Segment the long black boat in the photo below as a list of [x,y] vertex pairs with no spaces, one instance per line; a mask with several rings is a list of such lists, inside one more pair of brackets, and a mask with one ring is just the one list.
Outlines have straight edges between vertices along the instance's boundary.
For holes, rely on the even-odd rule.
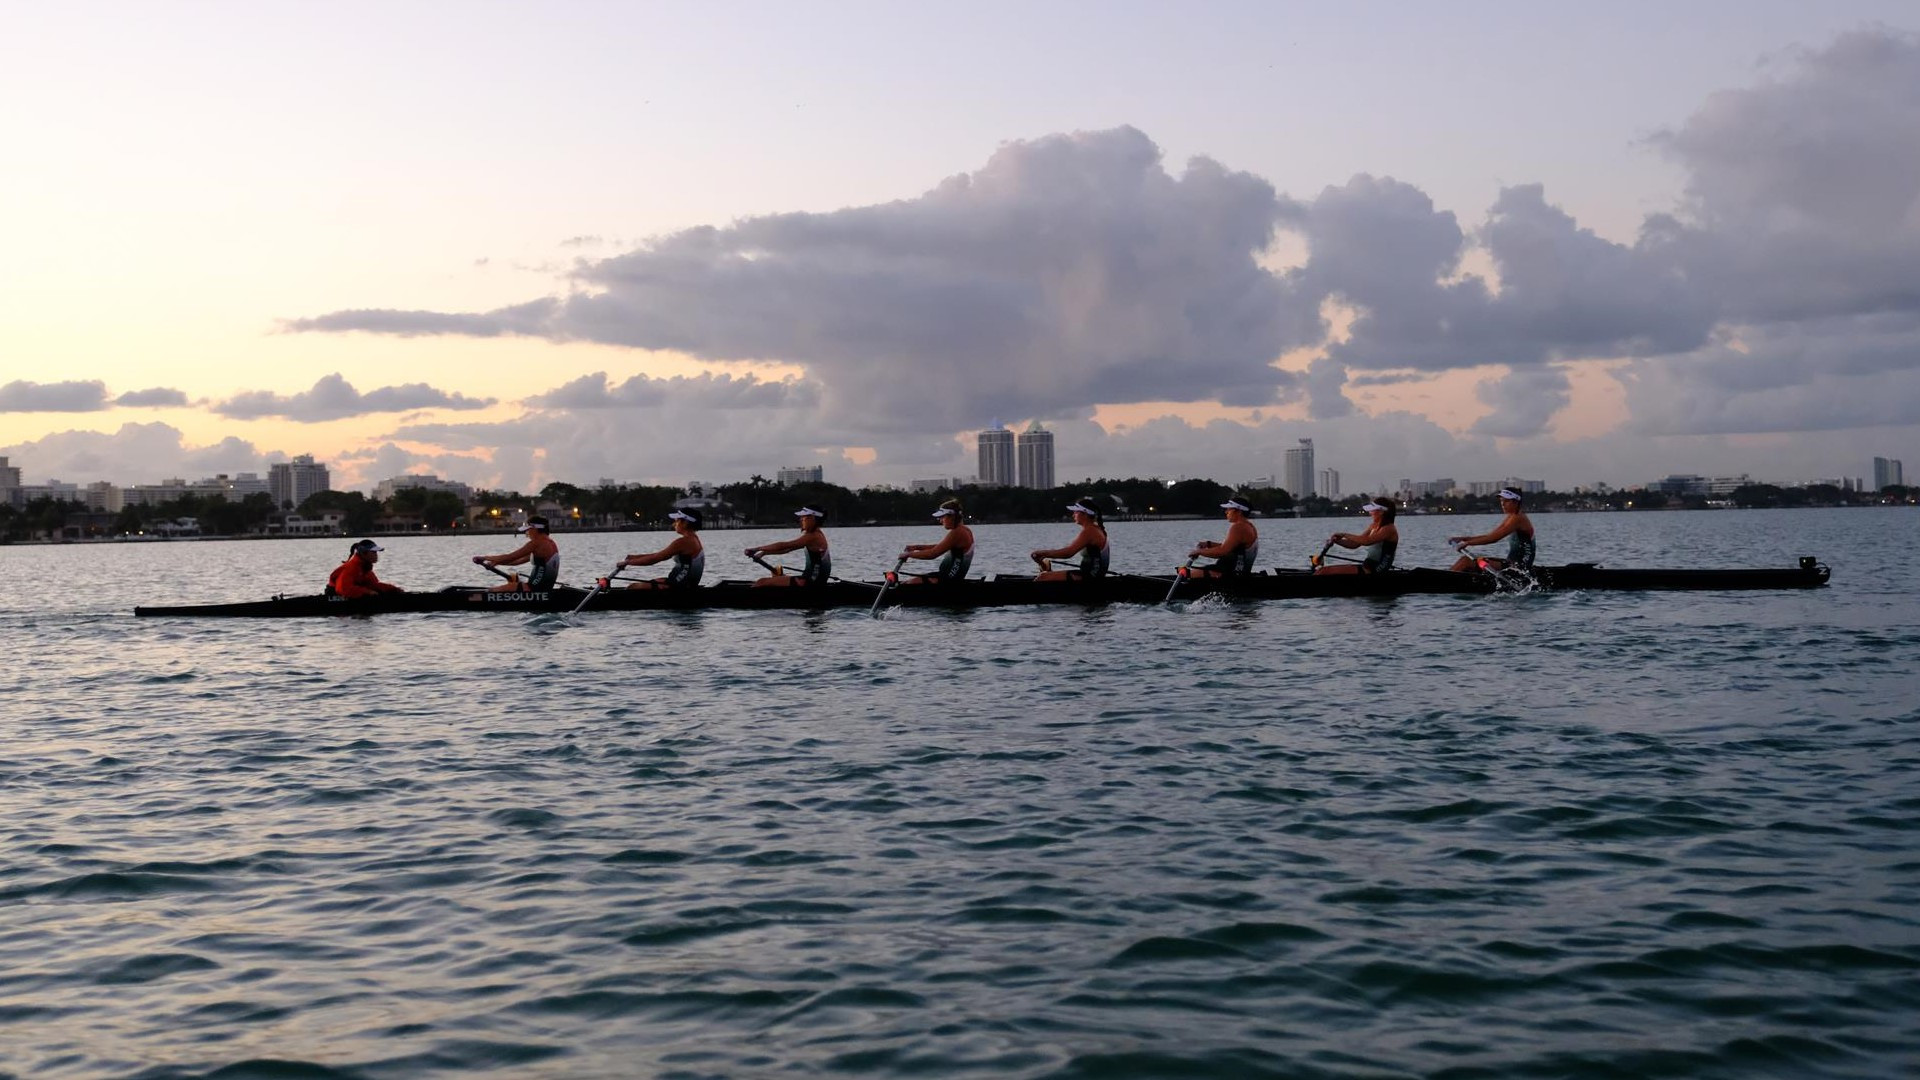
[[587,599],[589,590],[564,585],[540,592],[497,592],[457,585],[437,591],[392,593],[350,600],[322,595],[277,596],[263,601],[135,608],[135,616],[284,618],[458,611],[481,612],[566,613],[586,602],[589,611],[688,611],[714,609],[822,609],[873,605],[962,609],[1005,606],[1183,602],[1216,595],[1231,600],[1308,599],[1443,594],[1473,595],[1505,591],[1777,590],[1818,588],[1827,584],[1830,570],[1812,557],[1803,557],[1796,568],[1708,569],[1604,568],[1593,563],[1534,568],[1529,574],[1406,569],[1376,574],[1317,575],[1305,570],[1271,570],[1224,580],[1196,577],[1113,575],[1094,582],[1038,582],[1029,576],[1001,575],[947,586],[911,585],[892,587],[881,596],[881,583],[836,581],[822,587],[756,588],[746,581],[724,581],[712,586],[678,590],[609,588]]

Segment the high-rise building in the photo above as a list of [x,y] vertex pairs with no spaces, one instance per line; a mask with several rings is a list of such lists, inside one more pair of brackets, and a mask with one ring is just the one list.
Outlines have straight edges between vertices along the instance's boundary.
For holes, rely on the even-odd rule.
[[1321,469],[1318,474],[1319,479],[1317,492],[1320,497],[1336,501],[1341,496],[1339,471],[1331,469]]
[[978,482],[983,486],[1013,486],[1016,478],[1014,434],[996,421],[992,428],[979,432],[977,439],[978,461]]
[[1022,487],[1045,490],[1055,487],[1055,478],[1053,434],[1041,427],[1037,420],[1029,424],[1028,429],[1017,436],[1017,483]]
[[1298,439],[1298,448],[1286,450],[1283,474],[1283,488],[1295,499],[1303,498],[1313,493],[1315,472],[1313,443],[1311,439]]
[[326,466],[315,462],[311,455],[298,455],[291,462],[271,464],[269,471],[268,489],[276,507],[299,507],[313,494],[331,489],[329,472]]
[[783,487],[806,483],[824,483],[824,465],[813,465],[811,466],[787,466],[779,468],[776,473],[776,482]]
[[[1889,486],[1904,486],[1903,468],[1901,460],[1876,457],[1873,460],[1873,490],[1877,492]],[[4,465],[5,459],[0,457],[0,466]]]
[[7,457],[0,456],[0,505],[20,505],[21,484],[21,468],[9,465]]

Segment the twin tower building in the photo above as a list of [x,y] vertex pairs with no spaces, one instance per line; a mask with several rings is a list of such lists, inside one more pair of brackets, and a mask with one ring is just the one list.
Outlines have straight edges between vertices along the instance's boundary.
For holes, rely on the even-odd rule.
[[997,422],[989,429],[979,432],[977,439],[978,457],[977,482],[984,486],[1015,486],[1038,489],[1050,489],[1056,486],[1055,473],[1054,436],[1036,421],[1017,435]]

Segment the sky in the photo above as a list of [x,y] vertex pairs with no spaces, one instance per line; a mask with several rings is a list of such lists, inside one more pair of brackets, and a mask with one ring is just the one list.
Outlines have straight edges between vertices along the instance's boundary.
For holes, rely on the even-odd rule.
[[815,462],[849,487],[974,473],[973,432],[994,422],[1054,430],[1059,477],[1204,476],[1235,484],[1280,473],[1283,452],[1306,437],[1349,492],[1438,477],[1632,485],[1676,472],[1788,481],[1868,476],[1874,455],[1920,461],[1920,9],[1907,2],[1312,4],[972,3],[942,9],[875,3],[0,3],[0,370],[0,450],[30,483],[195,479],[313,453],[345,489],[412,472],[525,491],[550,483],[730,481]]

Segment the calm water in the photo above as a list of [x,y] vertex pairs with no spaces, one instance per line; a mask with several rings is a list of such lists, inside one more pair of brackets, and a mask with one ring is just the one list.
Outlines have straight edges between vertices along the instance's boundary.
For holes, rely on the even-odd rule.
[[[0,548],[0,1004],[0,1074],[23,1077],[744,1077],[1890,1077],[1920,1066],[1920,630],[1914,512],[1859,510],[1542,516],[1542,561],[1785,566],[1806,552],[1834,565],[1834,586],[1810,593],[1447,597],[1111,609],[582,616],[578,623],[503,613],[277,622],[134,620],[134,604],[315,592],[346,544],[306,541]],[[417,588],[478,580],[465,557],[504,542],[390,540],[382,575]],[[1165,573],[1214,523],[1115,525],[1116,569]],[[831,531],[840,572],[869,577],[928,529]],[[1065,526],[981,528],[977,572],[1024,570],[1026,550],[1070,536]],[[563,537],[569,580],[583,580],[661,536]],[[1265,563],[1299,565],[1338,522],[1262,522]],[[1444,564],[1442,536],[1491,519],[1406,519],[1402,564]],[[751,576],[737,550],[770,534],[710,532],[710,576]]]

